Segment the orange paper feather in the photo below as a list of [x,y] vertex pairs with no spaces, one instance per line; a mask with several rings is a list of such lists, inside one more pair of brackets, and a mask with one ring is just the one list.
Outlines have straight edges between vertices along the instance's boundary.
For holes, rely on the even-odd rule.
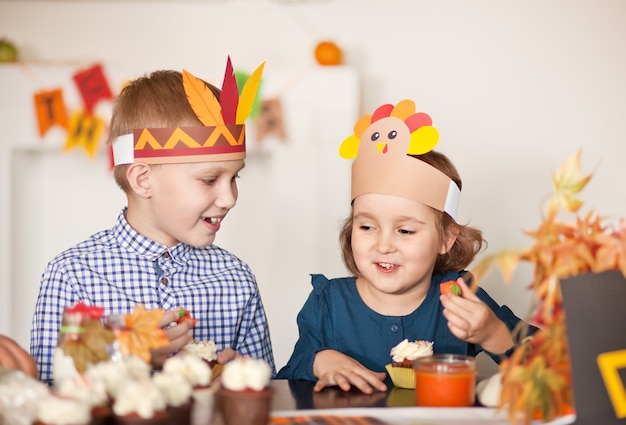
[[213,126],[224,125],[224,120],[222,114],[222,109],[220,103],[213,93],[202,80],[194,76],[186,70],[183,70],[183,85],[188,98],[189,103],[200,121],[206,126]]
[[250,113],[259,88],[262,73],[265,62],[263,62],[253,73],[248,80],[242,90],[237,109],[236,120],[236,124],[244,124]]

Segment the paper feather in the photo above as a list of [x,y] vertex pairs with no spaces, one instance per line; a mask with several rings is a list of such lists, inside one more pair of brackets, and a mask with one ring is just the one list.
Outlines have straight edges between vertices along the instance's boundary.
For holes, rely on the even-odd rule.
[[236,124],[244,124],[249,115],[258,92],[262,73],[265,62],[263,62],[252,74],[246,83],[242,91],[237,108],[236,120]]
[[202,80],[194,76],[186,70],[183,70],[183,83],[184,89],[187,95],[188,101],[198,118],[205,126],[213,126],[224,125],[224,120],[222,116],[222,109],[219,102],[213,93]]
[[227,65],[222,86],[222,89],[220,97],[220,103],[222,110],[222,114],[225,124],[235,124],[236,122],[237,109],[239,101],[239,94],[236,79],[232,65],[230,55],[227,60]]

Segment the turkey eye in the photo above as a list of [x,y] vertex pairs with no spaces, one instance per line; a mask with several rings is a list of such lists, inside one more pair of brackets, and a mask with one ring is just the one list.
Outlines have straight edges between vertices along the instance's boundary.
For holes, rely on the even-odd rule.
[[394,130],[395,131],[390,131],[388,135],[388,139],[392,139],[396,138],[397,134],[398,133]]
[[379,139],[380,137],[380,133],[378,132],[376,132],[371,135],[371,141],[375,141]]

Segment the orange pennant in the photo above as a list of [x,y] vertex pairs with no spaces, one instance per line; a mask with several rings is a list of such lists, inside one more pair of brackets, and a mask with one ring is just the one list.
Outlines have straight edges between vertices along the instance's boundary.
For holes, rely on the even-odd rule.
[[55,125],[58,125],[67,130],[68,125],[68,118],[63,97],[62,89],[54,89],[56,90],[44,91],[40,91],[34,95],[34,101],[38,123],[39,133],[40,137],[43,137],[50,128]]
[[104,120],[94,115],[90,115],[84,112],[78,111],[72,115],[69,125],[68,136],[63,152],[78,146],[83,146],[91,158],[95,157],[97,148],[105,125]]

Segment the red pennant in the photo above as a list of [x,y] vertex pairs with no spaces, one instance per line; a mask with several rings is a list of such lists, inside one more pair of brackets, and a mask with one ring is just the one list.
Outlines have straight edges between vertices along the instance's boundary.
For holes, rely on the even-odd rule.
[[94,107],[99,100],[109,100],[113,98],[113,96],[106,79],[101,65],[97,64],[90,68],[77,72],[73,77],[85,105],[85,109],[88,114],[92,114]]

